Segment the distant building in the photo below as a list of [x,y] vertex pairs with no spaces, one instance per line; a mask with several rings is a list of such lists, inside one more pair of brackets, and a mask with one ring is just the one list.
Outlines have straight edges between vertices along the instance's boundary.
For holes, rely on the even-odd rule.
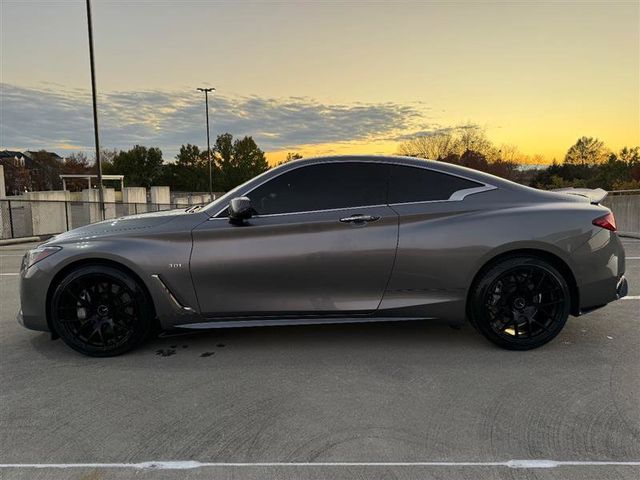
[[49,152],[45,150],[35,151],[31,151],[27,150],[22,154],[26,157],[32,160],[38,161],[46,160],[50,160],[60,162],[64,162],[64,158],[60,156],[54,152]]
[[16,166],[20,166],[25,167],[25,156],[22,152],[16,151],[6,150],[2,150],[0,153],[0,164],[5,164],[6,162],[10,162]]
[[45,150],[35,151],[28,150],[23,152],[8,150],[4,150],[0,152],[0,162],[5,168],[5,177],[7,177],[7,191],[14,192],[21,192],[27,190],[52,190],[60,188],[61,184],[59,177],[60,169],[64,162],[64,158],[54,152],[50,152]]

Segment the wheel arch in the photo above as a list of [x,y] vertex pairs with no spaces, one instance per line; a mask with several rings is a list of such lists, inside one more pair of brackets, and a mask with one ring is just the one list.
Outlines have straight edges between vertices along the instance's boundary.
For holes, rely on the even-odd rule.
[[477,268],[472,281],[469,285],[466,297],[466,311],[469,312],[470,297],[477,283],[481,278],[483,274],[499,262],[510,258],[522,256],[531,256],[539,258],[551,264],[561,273],[569,288],[571,305],[570,312],[573,315],[578,315],[580,307],[579,291],[576,278],[570,265],[559,255],[544,249],[531,247],[525,248],[517,248],[511,249],[497,253],[484,261],[479,268]]
[[124,264],[115,260],[103,258],[84,258],[72,262],[66,265],[56,273],[49,284],[47,289],[45,305],[46,309],[46,317],[47,325],[55,339],[58,335],[51,321],[51,301],[53,293],[60,280],[73,271],[79,268],[87,266],[106,266],[115,268],[131,276],[140,285],[147,296],[150,302],[153,314],[153,322],[158,327],[157,313],[155,303],[148,286],[136,272]]

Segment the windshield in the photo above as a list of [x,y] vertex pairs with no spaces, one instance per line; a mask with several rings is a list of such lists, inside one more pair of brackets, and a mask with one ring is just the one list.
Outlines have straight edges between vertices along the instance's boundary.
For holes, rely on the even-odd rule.
[[249,184],[257,181],[268,174],[268,173],[273,172],[274,169],[270,169],[251,179],[237,186],[223,195],[206,205],[203,210],[204,211],[211,216],[216,215],[219,211],[228,206],[229,201],[233,198]]

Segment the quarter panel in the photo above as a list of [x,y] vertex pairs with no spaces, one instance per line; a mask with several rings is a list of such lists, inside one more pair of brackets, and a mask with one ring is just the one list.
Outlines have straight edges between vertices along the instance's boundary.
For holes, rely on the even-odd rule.
[[463,201],[392,206],[400,214],[400,232],[396,264],[386,293],[381,304],[381,315],[387,309],[395,309],[397,314],[409,314],[441,318],[456,322],[464,321],[467,294],[473,279],[482,266],[499,254],[520,249],[535,249],[549,252],[563,259],[573,271],[576,267],[573,254],[594,235],[591,220],[597,216],[597,207],[581,203],[527,203],[517,204],[501,202],[499,191],[469,197]]

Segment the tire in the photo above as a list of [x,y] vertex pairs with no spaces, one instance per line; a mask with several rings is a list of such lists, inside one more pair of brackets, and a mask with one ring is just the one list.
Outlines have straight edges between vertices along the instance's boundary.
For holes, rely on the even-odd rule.
[[83,354],[94,357],[107,357],[120,355],[136,347],[148,337],[152,329],[154,315],[152,302],[145,290],[132,276],[117,268],[101,265],[82,266],[69,273],[56,285],[51,298],[49,311],[52,328],[68,346]]
[[534,256],[519,256],[507,258],[493,265],[486,270],[472,288],[469,299],[469,320],[477,330],[490,341],[503,348],[513,350],[528,350],[542,346],[557,336],[565,325],[570,311],[570,291],[567,283],[562,274],[549,262]]

